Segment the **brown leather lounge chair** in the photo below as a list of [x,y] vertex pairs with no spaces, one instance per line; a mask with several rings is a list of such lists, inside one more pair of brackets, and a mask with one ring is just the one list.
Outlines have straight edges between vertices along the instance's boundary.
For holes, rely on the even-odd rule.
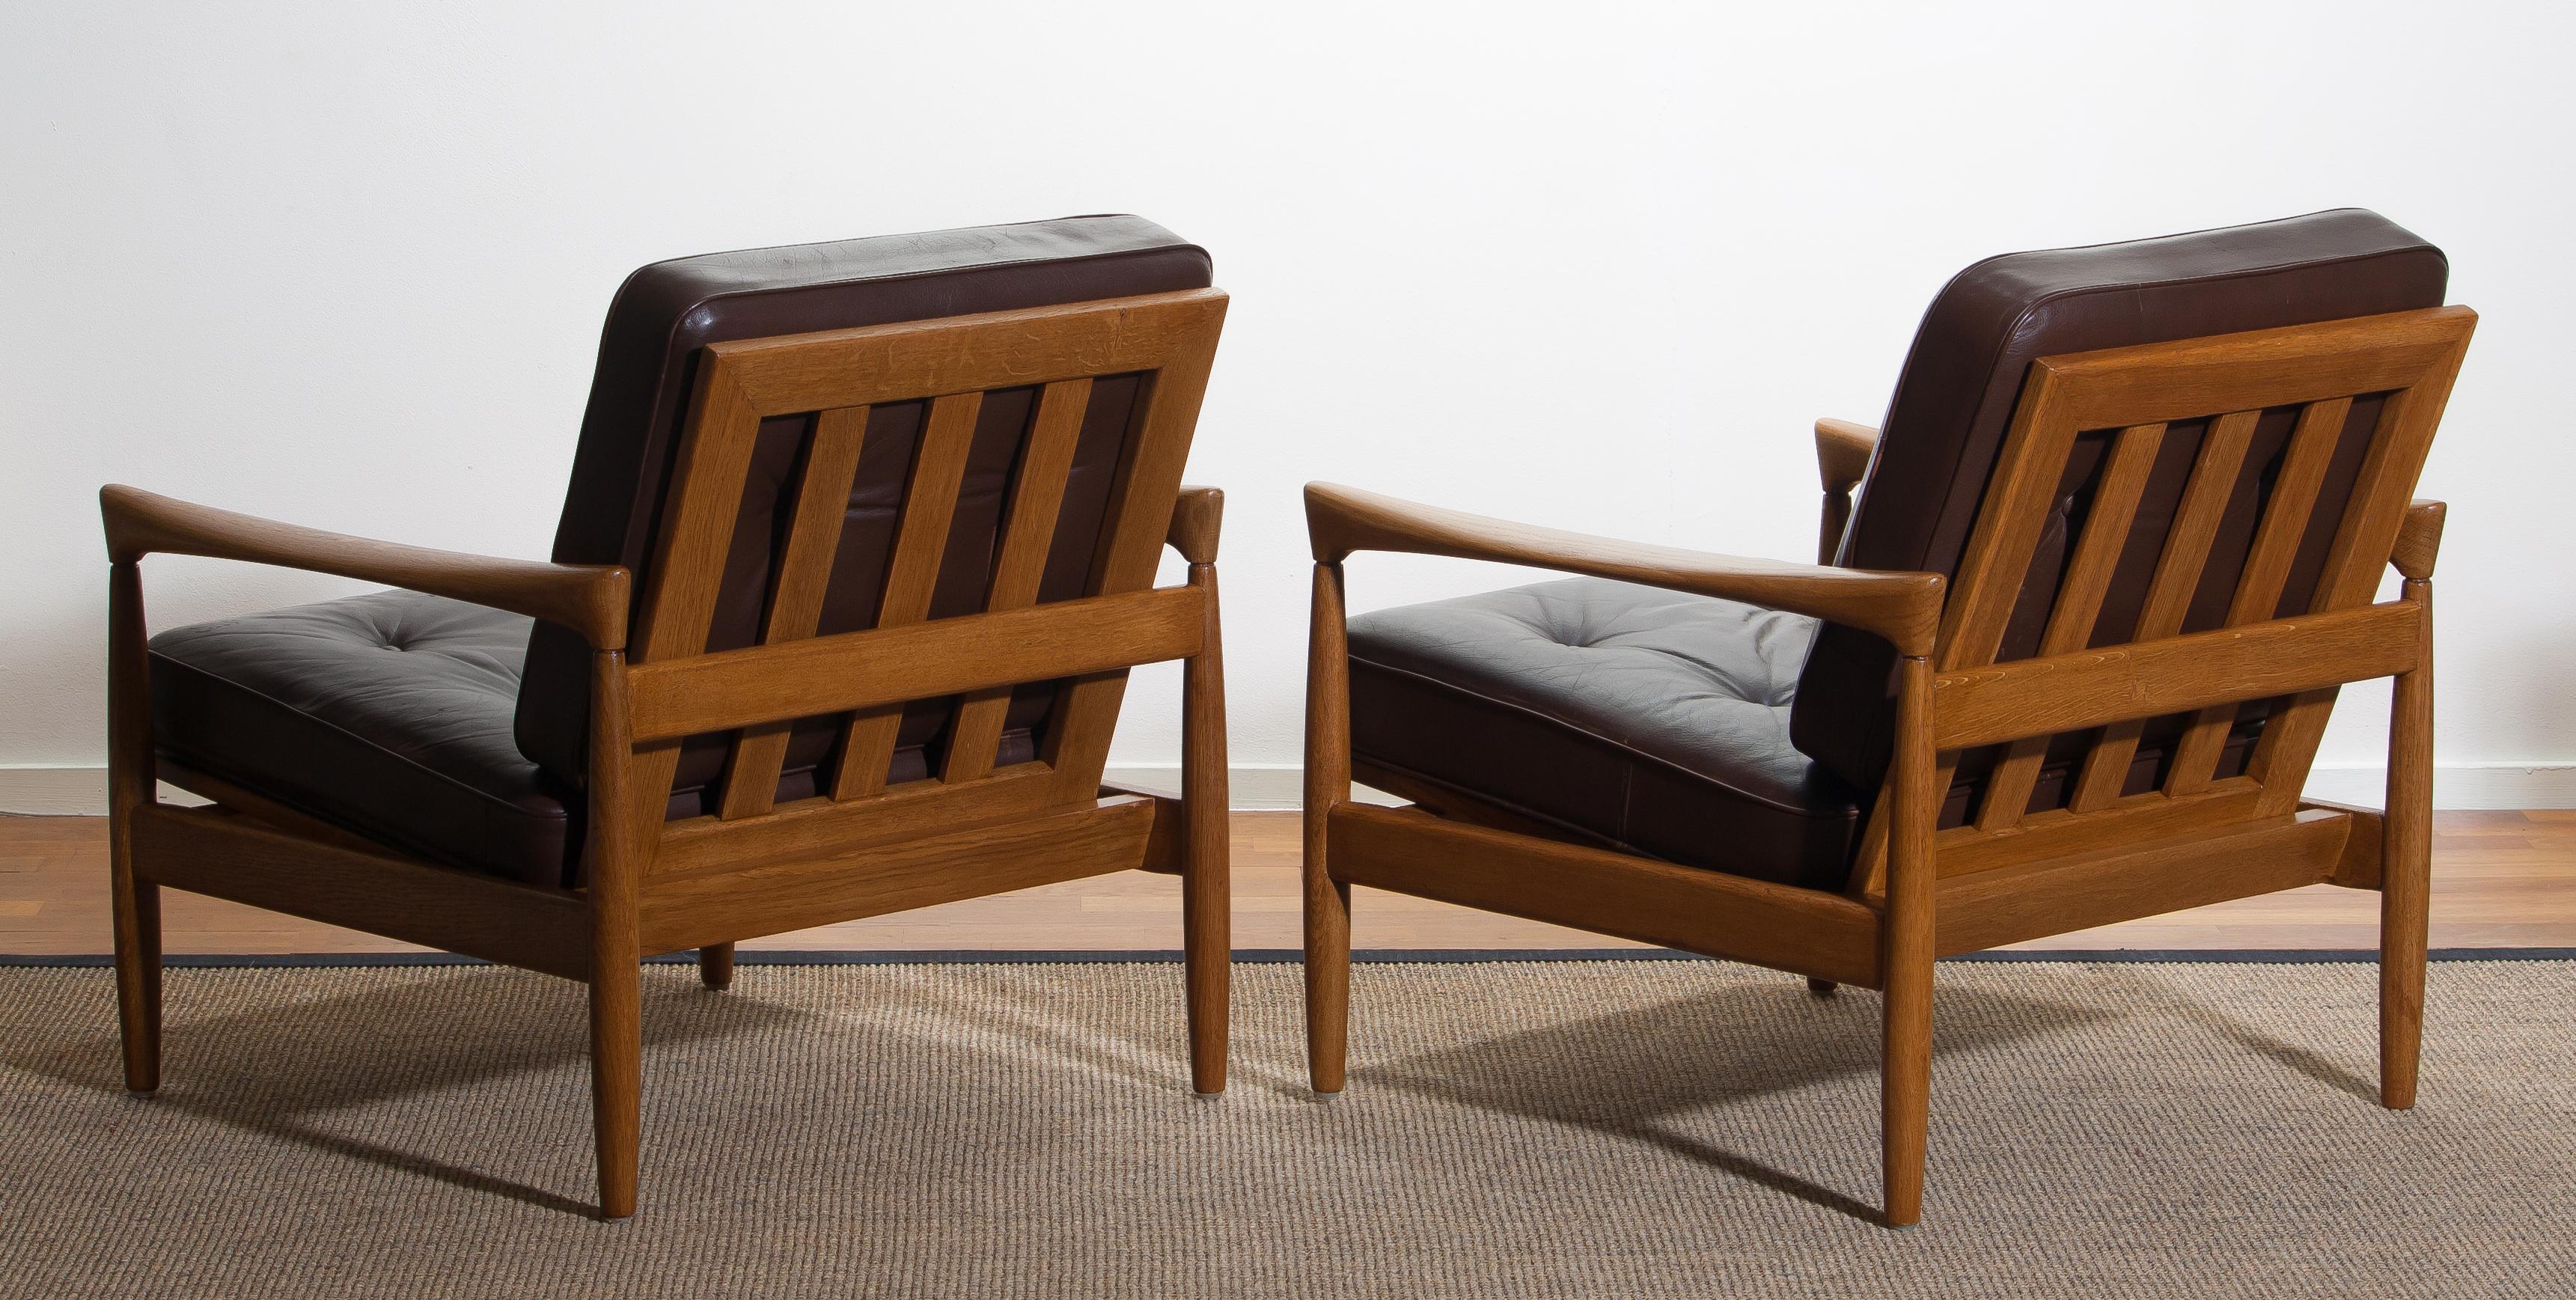
[[[2475,318],[2445,305],[2442,253],[2372,213],[2350,210],[2163,239],[1993,258],[1959,274],[1924,317],[1881,432],[1829,421],[1817,428],[1827,499],[1819,566],[1739,559],[1531,528],[1320,484],[1307,489],[1315,574],[1306,765],[1306,949],[1312,1083],[1327,1094],[1344,1086],[1349,885],[1357,883],[1555,922],[1882,990],[1885,1221],[1918,1218],[1927,1120],[1934,958],[2236,897],[2326,882],[2382,891],[2381,1079],[2386,1106],[2413,1104],[2424,955],[2430,792],[2430,582],[2443,507],[2409,499]],[[2395,676],[2386,815],[2305,804],[2300,792],[2339,683]],[[1344,619],[1342,561],[1370,549],[1499,560],[1583,577]],[[1351,778],[1415,801],[1401,810],[1350,802]],[[2401,599],[2371,603],[2391,562],[2404,577]]]
[[[637,1180],[640,957],[694,947],[711,988],[727,984],[735,940],[1139,866],[1181,873],[1193,1086],[1224,1087],[1228,945],[1223,714],[1214,564],[1221,495],[1179,483],[1226,304],[1203,251],[1135,217],[1088,218],[695,257],[644,267],[612,304],[551,563],[490,559],[335,536],[111,487],[102,493],[112,567],[110,728],[117,970],[128,1087],[149,1093],[158,1076],[158,887],[188,889],[588,982],[601,1208],[611,1218],[633,1213]],[[405,589],[166,631],[146,645],[138,560],[152,552],[206,555],[336,573]],[[1102,772],[1129,665],[1185,659],[1185,797],[1177,802],[1103,790]],[[1188,586],[1152,587],[1166,540],[1190,563]],[[218,802],[198,810],[155,803],[155,777]]]

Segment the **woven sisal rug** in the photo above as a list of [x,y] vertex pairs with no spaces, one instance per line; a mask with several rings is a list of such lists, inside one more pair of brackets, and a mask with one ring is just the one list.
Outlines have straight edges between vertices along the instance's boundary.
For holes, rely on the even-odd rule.
[[2422,1104],[2400,1115],[2373,1103],[2373,971],[2368,965],[1945,964],[1941,976],[1926,1222],[1904,1233],[1876,1227],[1875,994],[1812,998],[1798,979],[1718,962],[1366,965],[1356,970],[1351,1089],[1330,1102],[1305,1093],[1295,967],[1238,967],[1233,1087],[1221,1100],[1189,1095],[1176,965],[746,967],[730,994],[703,993],[686,967],[647,969],[643,1211],[625,1225],[593,1222],[580,990],[549,978],[484,967],[173,970],[164,1092],[143,1102],[121,1092],[106,971],[0,969],[0,1295],[938,1296],[2567,1296],[2576,1293],[2576,963],[2461,961],[2432,969]]

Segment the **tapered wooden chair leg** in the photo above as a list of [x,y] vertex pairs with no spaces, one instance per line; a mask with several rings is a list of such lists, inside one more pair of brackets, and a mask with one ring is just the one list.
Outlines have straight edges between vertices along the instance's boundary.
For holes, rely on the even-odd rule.
[[1910,1226],[1920,1219],[1928,1127],[1935,941],[1932,831],[1937,811],[1933,796],[1937,782],[1931,733],[1931,675],[1927,658],[1909,655],[1902,660],[1896,738],[1889,779],[1890,820],[1886,905],[1882,936],[1882,1113],[1883,1207],[1888,1227]]
[[1193,1091],[1203,1095],[1221,1094],[1226,1085],[1229,1028],[1230,930],[1230,893],[1225,856],[1221,850],[1209,861],[1194,854],[1183,870],[1184,953]]
[[1315,568],[1311,627],[1303,801],[1303,879],[1304,965],[1310,1079],[1317,1094],[1336,1094],[1344,1088],[1349,990],[1349,886],[1329,877],[1326,859],[1331,807],[1350,798],[1350,751],[1347,650],[1342,571],[1337,563],[1318,563]]
[[1928,964],[1918,972],[1890,972],[1883,1014],[1882,1104],[1883,1198],[1886,1222],[1890,1227],[1913,1225],[1920,1218],[1928,1126],[1931,1029],[1931,974]]
[[1204,1096],[1219,1093],[1225,1088],[1229,1029],[1230,913],[1229,792],[1221,637],[1215,564],[1193,559],[1189,581],[1206,594],[1202,652],[1184,661],[1183,794],[1187,853],[1183,871],[1184,951],[1193,1089]]
[[139,1095],[156,1092],[160,1079],[161,1033],[162,938],[158,885],[136,881],[128,868],[121,867],[113,873],[112,902],[116,977],[125,1083],[128,1091]]
[[2416,1100],[2427,954],[2432,783],[2432,701],[2429,579],[2411,578],[2405,584],[2407,598],[2425,604],[2423,658],[2417,669],[2394,678],[2389,771],[2383,820],[2380,967],[2380,1073],[2383,1105],[2393,1109],[2411,1108]]
[[1332,1094],[1342,1091],[1345,1081],[1350,958],[1348,927],[1349,886],[1325,880],[1319,888],[1310,881],[1305,912],[1304,958],[1310,1080],[1315,1093]]
[[132,829],[138,810],[153,803],[155,783],[145,625],[139,569],[130,559],[112,564],[109,607],[110,883],[113,940],[124,1075],[128,1091],[145,1095],[158,1089],[160,1071],[162,942],[158,886],[140,879],[135,869]]
[[728,988],[733,979],[736,962],[735,944],[730,943],[703,946],[698,952],[698,968],[701,981],[707,989],[720,991]]
[[594,974],[591,990],[591,1047],[596,1151],[601,1211],[604,1218],[619,1219],[633,1215],[636,1209],[640,1135],[640,993],[637,966],[630,964],[602,965]]

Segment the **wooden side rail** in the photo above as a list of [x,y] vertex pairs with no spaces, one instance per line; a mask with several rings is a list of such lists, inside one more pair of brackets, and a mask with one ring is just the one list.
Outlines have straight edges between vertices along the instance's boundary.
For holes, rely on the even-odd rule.
[[1172,587],[1039,605],[641,664],[627,669],[635,740],[649,742],[805,716],[814,716],[1187,657],[1201,650],[1206,597],[1197,587]]
[[1360,884],[1753,963],[1867,987],[1880,986],[1880,918],[1876,910],[1838,895],[1448,821],[1416,809],[1339,802],[1329,810],[1329,877],[1344,884]]
[[418,862],[382,851],[366,852],[278,830],[221,806],[188,809],[149,803],[133,810],[128,831],[139,879],[576,980],[589,978],[592,950],[591,915],[581,895]]
[[381,583],[524,615],[570,628],[599,650],[622,649],[626,640],[630,578],[624,567],[571,565],[481,556],[354,537],[189,503],[120,484],[101,489],[101,509],[112,562],[125,565],[152,553],[193,555],[258,563]]
[[1907,656],[1930,653],[1941,615],[1944,578],[1928,573],[1862,571],[1713,554],[1549,529],[1424,505],[1328,483],[1310,483],[1304,491],[1314,555],[1319,564],[1336,565],[1354,551],[1406,552],[1516,564],[1620,580],[1766,606],[1840,623],[1885,637]]
[[1941,751],[1978,746],[2289,694],[2409,671],[2418,659],[2419,605],[2400,600],[2318,615],[2265,621],[2193,634],[1952,671],[1934,677],[1934,743]]

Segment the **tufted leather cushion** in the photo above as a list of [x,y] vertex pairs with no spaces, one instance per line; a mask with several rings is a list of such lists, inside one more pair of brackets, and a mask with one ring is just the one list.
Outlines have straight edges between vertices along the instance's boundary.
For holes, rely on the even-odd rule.
[[[633,273],[611,305],[553,554],[557,562],[626,564],[645,592],[697,353],[707,343],[1207,287],[1212,273],[1206,253],[1152,222],[1130,216],[1095,216],[708,255],[654,264]],[[900,500],[926,404],[885,404],[872,411],[819,629],[826,635],[872,627]],[[800,443],[810,416],[764,421],[707,648],[716,651],[754,644],[794,493]],[[1021,389],[986,396],[930,613],[939,618],[980,610],[986,593],[1002,503],[1035,390]],[[1039,599],[1046,602],[1081,595],[1139,384],[1130,376],[1095,383]],[[568,631],[541,625],[534,634],[515,732],[525,753],[564,779],[578,781],[584,765],[588,683],[584,648]],[[839,721],[816,717],[794,726],[777,799],[811,796],[828,777]],[[673,817],[703,812],[728,754],[725,737],[699,737],[684,744],[672,798]],[[949,716],[944,704],[935,701],[906,710],[890,780],[924,776]],[[1031,757],[1056,689],[1043,683],[1015,692],[999,754],[1003,764]]]
[[561,885],[576,846],[574,796],[520,753],[511,733],[531,619],[429,595],[388,591],[178,628],[152,638],[150,660],[156,746],[160,754],[431,860],[487,871],[536,884]]
[[[1799,667],[1820,625],[1803,616],[1633,584],[1579,578],[1367,613],[1349,621],[1351,725],[1355,758],[1440,790],[1453,813],[1488,806],[1606,848],[1822,890],[1843,887],[1868,800],[1790,744],[1789,726]],[[1966,823],[1982,774],[1960,777],[1946,793],[1940,826]],[[2152,788],[2166,753],[2161,746],[2142,746],[2131,766],[2128,793]],[[2034,801],[2061,800],[2074,764],[2059,761],[2043,767]],[[2221,752],[2220,776],[2241,772],[2255,733],[2241,727]]]
[[[1979,262],[1956,276],[1929,307],[1904,365],[1839,558],[1846,567],[1955,573],[2031,361],[2044,356],[2440,306],[2448,265],[2441,251],[2372,212],[2345,209],[2271,222],[2091,247],[2010,254]],[[1818,635],[1802,671],[1790,727],[1795,745],[1859,788],[1875,789],[1883,773],[1891,740],[1894,656],[1885,641],[1830,625]],[[2094,632],[2094,645],[2129,640],[2203,425],[2186,421],[2170,429]],[[2203,631],[2220,623],[2293,418],[2273,411],[2258,428],[2184,631]],[[2101,464],[2108,431],[2080,443],[1998,657],[2007,661],[2032,655]],[[2356,401],[2280,606],[2285,613],[2305,610],[2380,403]],[[2221,775],[2234,771],[2267,709],[2258,702],[2241,710],[2237,742]],[[2168,743],[2180,724],[2169,718],[2148,727],[2142,757]],[[2057,806],[2063,783],[2046,779],[2031,806]],[[2073,758],[2082,736],[2052,746],[2052,765]],[[1991,758],[1967,755],[1960,774],[1973,780]],[[2132,789],[2155,779],[2133,771]]]
[[1832,887],[1845,871],[1859,815],[1854,793],[1789,744],[1788,724],[1797,671],[1818,624],[1800,615],[1585,577],[1364,614],[1349,621],[1351,722],[1355,758],[1552,825],[1604,846],[1780,882]]

